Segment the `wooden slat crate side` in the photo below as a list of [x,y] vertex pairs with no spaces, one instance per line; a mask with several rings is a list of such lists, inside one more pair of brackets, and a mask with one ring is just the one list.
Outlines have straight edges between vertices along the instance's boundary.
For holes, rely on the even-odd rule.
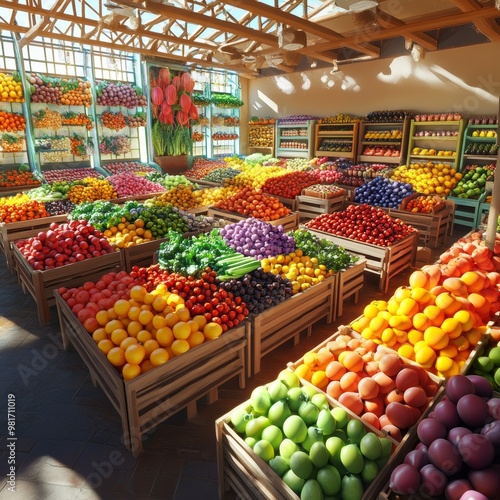
[[134,454],[139,455],[142,451],[142,435],[182,409],[188,407],[188,416],[196,414],[196,404],[198,400],[207,395],[211,395],[210,404],[218,399],[218,387],[238,375],[244,382],[246,369],[244,351],[247,340],[243,338],[232,343],[215,357],[209,357],[190,372],[188,371],[169,384],[159,385],[155,391],[144,391],[126,390],[130,437]]
[[366,265],[366,258],[361,258],[356,264],[339,273],[339,281],[336,302],[336,317],[342,316],[344,303],[347,299],[353,295],[355,304],[357,304],[359,291],[364,285],[364,273]]
[[126,404],[125,391],[123,380],[115,369],[108,361],[103,353],[99,350],[91,336],[83,327],[67,304],[56,291],[55,298],[63,341],[63,345],[67,351],[71,345],[76,350],[89,370],[93,383],[99,385],[121,418],[122,424],[122,432],[127,436],[129,427]]
[[167,191],[166,190],[158,192],[139,195],[124,197],[108,200],[112,203],[123,205],[124,204],[128,201],[135,201],[142,202],[163,194]]
[[323,318],[329,323],[333,320],[335,306],[334,301],[335,292],[337,288],[337,274],[323,282],[310,288],[306,291],[296,295],[254,317],[252,321],[252,329],[250,346],[252,371],[253,375],[260,372],[261,358],[285,342],[293,338],[296,345],[299,340],[300,333],[306,329],[310,335],[312,324]]
[[159,248],[162,242],[166,241],[166,238],[159,239],[131,246],[126,248],[120,249],[121,266],[126,272],[130,272],[133,266],[148,267],[153,263],[153,255]]
[[175,384],[180,377],[188,375],[200,365],[204,365],[208,367],[207,360],[211,362],[217,362],[217,358],[224,355],[225,350],[234,347],[234,344],[245,339],[246,331],[246,324],[242,324],[237,327],[229,330],[216,339],[205,342],[188,351],[181,356],[177,356],[171,359],[157,370],[151,370],[141,375],[141,377],[126,382],[127,392],[134,392],[140,398],[138,409],[140,410],[151,403],[155,398],[148,399],[150,393],[155,393],[166,385],[171,384]]
[[55,303],[54,296],[54,290],[61,287],[68,287],[79,286],[85,282],[98,280],[103,274],[113,271],[118,272],[121,268],[119,251],[103,255],[96,258],[88,259],[45,271],[35,271],[23,256],[18,248],[14,246],[13,250],[14,264],[23,288],[31,294],[37,305],[39,323],[44,324],[50,322],[50,312],[49,307]]
[[288,208],[294,213],[297,209],[297,198],[287,198],[274,195],[270,195],[278,199],[284,206]]
[[199,207],[196,207],[185,210],[185,212],[191,213],[197,215],[207,215],[209,208],[212,208],[209,206],[203,206]]
[[[224,466],[228,463],[235,474],[241,477],[244,494],[249,498],[267,500],[271,498],[294,500],[298,500],[298,497],[278,475],[257,455],[253,451],[229,424],[232,411],[242,407],[247,407],[250,402],[247,401],[219,418],[215,421],[218,452],[218,473],[220,481],[218,490],[223,493],[226,471]],[[234,492],[240,494],[239,490]]]

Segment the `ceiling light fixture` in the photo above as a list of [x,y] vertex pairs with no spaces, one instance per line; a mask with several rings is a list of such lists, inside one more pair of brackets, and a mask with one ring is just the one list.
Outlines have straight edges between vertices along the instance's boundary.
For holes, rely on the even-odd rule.
[[425,49],[421,46],[415,43],[413,43],[411,50],[411,55],[414,61],[417,62],[425,58]]
[[313,69],[317,67],[317,61],[313,60],[310,65],[311,68]]
[[378,6],[378,1],[372,0],[336,0],[335,3],[338,7],[342,8],[350,12],[357,13],[374,8]]
[[333,60],[333,67],[331,71],[330,70],[330,74],[334,74],[338,72],[339,72],[338,64],[337,60]]
[[304,48],[307,44],[307,37],[305,32],[297,29],[293,27],[286,27],[286,28],[282,26],[278,34],[278,46],[283,49],[288,51],[292,51],[297,50]]

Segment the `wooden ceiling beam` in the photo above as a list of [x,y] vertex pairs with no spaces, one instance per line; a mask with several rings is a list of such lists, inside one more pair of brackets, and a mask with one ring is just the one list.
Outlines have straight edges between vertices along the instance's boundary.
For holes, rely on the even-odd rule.
[[[246,0],[242,6],[241,0],[225,0],[224,3],[247,10],[255,14],[272,19],[279,24],[285,24],[296,28],[329,41],[344,40],[344,36],[320,24],[305,19],[258,1],[252,0]],[[380,53],[380,49],[373,45],[367,44],[352,43],[346,46],[371,57],[379,57]],[[302,52],[301,48],[298,52]]]
[[[192,58],[173,55],[169,54],[167,58],[160,56],[158,52],[144,49],[131,45],[118,46],[113,42],[106,42],[99,40],[86,40],[84,44],[101,48],[106,48],[112,50],[121,50],[134,53],[138,53],[142,55],[157,58],[163,60],[172,60],[180,63],[184,65],[188,64],[194,66],[199,65],[205,67],[216,67],[222,69],[227,69],[227,65],[213,61],[208,61]],[[50,37],[57,40],[72,43],[79,46],[82,42],[80,38],[59,33],[49,33]],[[5,23],[0,23],[0,30],[5,30],[23,34],[29,31],[28,28],[16,25],[12,25]],[[246,78],[253,78],[257,76],[257,72],[252,72],[242,65],[237,65],[230,68]]]
[[411,38],[412,33],[431,31],[442,28],[467,25],[479,20],[500,17],[500,11],[494,7],[487,7],[479,11],[463,12],[458,13],[454,12],[442,13],[437,16],[416,21],[411,23],[407,23],[403,26],[398,26],[381,30],[366,31],[361,34],[355,34],[345,38],[341,41],[328,42],[315,45],[315,50],[321,52],[325,50],[332,50],[347,46],[352,43],[360,42],[360,39],[365,42],[388,39],[398,37],[406,37]]
[[493,19],[480,19],[474,23],[477,30],[485,36],[492,42],[500,42],[500,27],[498,23]]
[[[498,24],[496,23],[494,19],[486,19],[482,18],[475,21],[474,24],[477,30],[485,36],[492,42],[496,42],[500,40],[500,32]],[[464,12],[480,11],[484,8],[475,0],[451,0],[458,8]]]
[[[421,32],[414,32],[407,36],[414,42],[417,43],[421,46],[427,50],[432,51],[437,50],[437,41],[433,38],[425,33]],[[377,15],[377,22],[379,26],[385,29],[395,27],[401,27],[407,25],[403,21],[393,16],[382,11],[378,10]]]

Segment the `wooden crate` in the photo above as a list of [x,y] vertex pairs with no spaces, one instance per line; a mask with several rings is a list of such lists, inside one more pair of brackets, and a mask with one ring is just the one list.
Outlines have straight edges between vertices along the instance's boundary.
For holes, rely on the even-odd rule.
[[488,203],[484,202],[486,203],[481,203],[479,207],[478,218],[477,217],[476,227],[478,227],[482,225],[487,225],[488,221],[488,218],[491,207],[491,203]]
[[472,230],[476,228],[478,224],[478,220],[480,217],[480,205],[486,201],[486,195],[484,192],[478,200],[470,199],[466,199],[454,197],[448,197],[447,200],[454,202],[454,215],[453,226],[464,226]]
[[[258,500],[278,499],[283,500],[299,500],[297,494],[291,490],[276,472],[253,451],[230,425],[230,417],[232,412],[240,408],[246,408],[251,403],[247,401],[241,405],[216,420],[215,427],[217,446],[217,458],[219,498],[240,498]],[[363,500],[375,499],[379,490],[379,482],[376,477],[366,490],[363,496]],[[327,395],[327,399],[330,407],[341,407],[347,411],[351,418],[358,419],[352,412]],[[389,459],[378,475],[386,478],[388,469],[392,470],[393,451]],[[365,429],[385,438],[382,433],[363,422]],[[395,450],[397,446],[397,442],[388,437],[392,442]],[[306,385],[303,380],[301,385]]]
[[197,215],[207,215],[209,210],[210,206],[202,206],[200,207],[196,207],[185,210],[185,212],[186,212]]
[[245,348],[247,344],[247,322],[226,332],[220,337],[202,344],[175,358],[129,381],[124,381],[118,372],[108,361],[66,303],[56,291],[55,296],[64,348],[68,349],[72,346],[79,354],[89,370],[93,383],[100,386],[120,416],[125,444],[136,458],[142,453],[142,437],[150,430],[182,409],[187,408],[188,419],[195,415],[197,401],[206,395],[208,403],[216,402],[218,395],[218,387],[234,377],[238,376],[240,389],[245,387]]
[[8,268],[13,272],[14,272],[11,244],[15,241],[28,238],[36,235],[50,226],[51,223],[55,222],[59,224],[67,222],[67,214],[60,215],[10,223],[0,223],[0,248],[5,254]]
[[[219,209],[212,206],[208,208],[207,216],[211,217],[220,218],[226,220],[228,224],[235,223],[248,218],[247,216],[240,214],[236,212],[231,212]],[[283,225],[284,231],[286,232],[291,231],[297,229],[298,225],[298,212],[292,212],[289,214],[281,218],[271,221],[266,221],[270,224],[274,226]]]
[[139,195],[117,198],[109,200],[109,201],[113,203],[122,205],[126,203],[128,201],[135,201],[142,202],[163,194],[167,191],[165,189],[164,191]]
[[380,283],[379,287],[380,291],[387,293],[389,283],[391,278],[414,264],[418,240],[418,230],[393,245],[388,247],[383,247],[363,242],[358,241],[317,230],[312,230],[304,226],[301,227],[311,232],[320,238],[326,239],[332,241],[352,253],[366,258],[366,264],[365,271],[380,275]]
[[43,325],[50,323],[50,306],[55,305],[54,291],[60,287],[68,287],[79,286],[88,281],[97,281],[103,274],[113,271],[117,272],[121,270],[120,259],[120,252],[115,252],[48,270],[40,271],[34,270],[16,246],[12,245],[14,265],[23,290],[31,295],[36,303],[39,322]]
[[121,266],[126,272],[130,272],[133,266],[148,267],[154,263],[154,255],[158,250],[162,242],[166,241],[168,238],[159,239],[120,249]]
[[289,208],[291,212],[296,212],[297,210],[297,198],[287,198],[274,195],[270,195],[278,199],[285,207]]
[[307,331],[309,336],[312,331],[312,324],[325,317],[328,324],[335,320],[335,300],[338,283],[338,273],[304,291],[294,295],[283,302],[251,318],[250,353],[251,363],[249,369],[249,376],[260,372],[261,360],[264,356],[292,338],[295,346],[299,343],[301,331]]
[[336,297],[336,312],[335,316],[338,317],[342,316],[343,312],[344,303],[349,297],[354,296],[354,303],[357,304],[359,291],[364,286],[364,273],[366,265],[366,259],[362,257],[352,266],[339,272],[339,276]]
[[321,198],[310,196],[301,196],[297,196],[298,203],[297,208],[299,216],[299,222],[302,222],[313,219],[319,215],[326,213],[330,213],[341,210],[347,200],[347,195],[338,196],[333,198]]
[[451,204],[444,203],[443,208],[435,213],[414,213],[403,210],[389,209],[389,215],[402,220],[407,224],[411,225],[419,231],[419,240],[423,245],[435,248],[436,247],[444,244],[447,236],[449,227],[452,222],[452,209]]

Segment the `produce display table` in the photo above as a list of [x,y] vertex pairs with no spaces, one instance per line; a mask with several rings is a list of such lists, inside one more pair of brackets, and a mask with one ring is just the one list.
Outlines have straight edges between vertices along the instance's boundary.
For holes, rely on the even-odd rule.
[[453,226],[453,220],[454,206],[452,201],[445,201],[444,208],[436,213],[414,213],[403,210],[390,209],[389,213],[392,217],[401,219],[407,224],[411,225],[419,230],[419,239],[425,246],[436,247],[444,244],[449,228]]
[[364,286],[364,273],[366,265],[366,259],[362,257],[353,265],[346,269],[339,272],[339,276],[337,289],[336,306],[336,312],[335,316],[338,317],[342,316],[343,312],[344,303],[346,299],[354,295],[354,303],[357,304],[359,291]]
[[114,407],[120,415],[125,445],[137,458],[142,452],[142,436],[149,430],[186,407],[189,418],[196,414],[196,402],[206,395],[209,403],[216,401],[218,396],[218,387],[238,375],[240,388],[245,388],[245,350],[247,343],[247,322],[224,333],[221,337],[206,342],[129,381],[125,381],[98,348],[91,336],[83,327],[61,296],[55,291],[55,300],[58,312],[64,348],[68,350],[72,345],[79,354],[89,370],[92,381],[100,386]]
[[295,198],[298,200],[297,208],[299,216],[299,222],[303,222],[314,218],[321,214],[330,213],[341,210],[347,200],[347,195],[338,196],[333,198],[321,198],[317,197],[300,195]]
[[[217,419],[215,423],[217,446],[217,455],[219,498],[233,498],[230,494],[235,493],[240,498],[262,500],[276,499],[285,500],[299,500],[299,496],[287,485],[275,471],[252,450],[230,425],[231,413],[241,407],[248,407],[248,401]],[[386,478],[392,469],[394,451],[391,456],[376,478],[365,491],[363,499],[377,499],[380,482],[376,480],[379,476]],[[327,395],[328,402],[331,408],[341,407],[353,418],[358,419],[351,411]],[[381,437],[386,437],[382,433],[363,422],[366,429]],[[389,438],[395,447],[398,443]]]
[[[208,208],[207,216],[223,219],[229,224],[236,223],[240,221],[248,218],[247,216],[234,212],[219,209],[212,206]],[[274,226],[283,225],[283,226],[285,232],[296,230],[298,226],[298,212],[291,212],[290,214],[281,218],[272,221],[268,221],[268,223]]]
[[52,222],[61,223],[67,222],[67,214],[60,215],[10,223],[0,223],[0,248],[5,254],[8,268],[13,272],[15,271],[13,259],[12,255],[11,242],[32,237],[49,227]]
[[251,330],[249,351],[251,360],[249,368],[249,376],[259,373],[261,368],[261,359],[267,354],[293,337],[294,345],[298,344],[301,332],[307,330],[309,336],[312,331],[312,325],[321,319],[326,318],[327,323],[331,323],[335,318],[335,304],[338,285],[338,273],[332,276],[302,292],[296,294],[283,302],[251,318]]
[[355,254],[366,258],[366,265],[365,270],[380,275],[379,290],[387,294],[390,279],[403,270],[408,268],[414,263],[419,236],[418,230],[393,245],[388,247],[384,247],[358,241],[317,230],[312,230],[304,226],[303,228],[321,238],[332,241],[338,245]]
[[50,323],[50,306],[55,304],[54,291],[60,287],[68,287],[79,286],[88,281],[96,281],[105,273],[121,270],[120,259],[120,252],[115,252],[73,263],[52,269],[41,271],[34,270],[17,247],[11,245],[14,265],[21,285],[25,293],[29,293],[33,298],[37,306],[38,317],[40,324],[44,325]]

